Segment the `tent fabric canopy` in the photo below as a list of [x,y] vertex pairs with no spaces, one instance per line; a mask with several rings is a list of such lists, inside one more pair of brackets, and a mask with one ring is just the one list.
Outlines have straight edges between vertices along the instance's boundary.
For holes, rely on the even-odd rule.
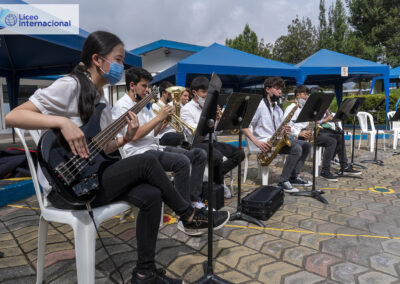
[[268,59],[215,43],[182,60],[175,65],[155,76],[153,83],[165,80],[171,81],[181,86],[188,86],[193,78],[200,75],[210,75],[214,72],[219,75],[225,88],[233,88],[238,91],[240,88],[264,82],[265,76],[280,76],[286,79],[294,82],[300,76],[300,70],[292,65]]
[[[72,71],[73,67],[81,61],[81,50],[86,39],[89,33],[81,29],[79,35],[0,35],[0,76],[6,77],[11,108],[16,107],[17,101],[19,79],[25,77],[66,74]],[[141,57],[128,52],[125,53],[125,66],[141,66]]]
[[[397,67],[392,69],[391,68],[389,75],[389,79],[390,83],[399,83],[400,81],[400,66]],[[381,80],[385,78],[382,76],[378,76],[380,77],[375,77],[372,79],[371,86],[371,92],[372,94],[373,90],[376,80]]]
[[[370,79],[377,76],[383,76],[386,99],[386,113],[389,109],[389,66],[351,56],[325,49],[320,50],[296,65],[295,66],[301,69],[301,77],[298,83],[300,84],[313,85],[334,85],[338,104],[339,106],[343,97],[343,83],[352,81],[363,78],[366,78]],[[342,67],[348,67],[348,76],[341,76]]]

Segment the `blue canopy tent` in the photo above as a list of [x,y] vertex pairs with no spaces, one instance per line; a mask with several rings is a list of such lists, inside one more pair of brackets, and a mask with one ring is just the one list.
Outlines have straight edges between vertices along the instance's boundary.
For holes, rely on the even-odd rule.
[[[81,29],[79,35],[0,35],[0,76],[6,77],[8,88],[8,93],[11,109],[17,105],[17,101],[19,84],[19,79],[25,77],[66,74],[70,72],[74,66],[80,62],[82,45],[89,33]],[[125,64],[131,66],[141,66],[141,57],[127,52],[125,59]]]
[[[338,106],[341,102],[343,97],[343,83],[350,82],[361,78],[370,79],[377,76],[383,76],[386,99],[386,112],[388,112],[389,106],[389,66],[351,56],[336,52],[324,49],[321,50],[312,55],[294,66],[300,68],[301,72],[300,80],[298,82],[299,84],[312,85],[334,85]],[[342,76],[341,69],[343,67],[348,67],[348,76]]]
[[244,87],[255,85],[263,82],[266,76],[280,76],[290,82],[295,83],[300,73],[299,69],[289,64],[268,59],[215,43],[180,61],[175,65],[155,76],[153,83],[159,82],[165,80],[169,81],[181,86],[188,86],[193,78],[200,75],[210,76],[214,71],[221,78],[224,88],[232,88],[237,91]]
[[[399,83],[400,81],[400,66],[397,67],[390,70],[389,79],[390,84],[397,83]],[[384,79],[383,76],[378,76],[380,77],[374,77],[372,80],[371,86],[371,90],[370,93],[372,94],[374,86],[377,80],[382,80]]]

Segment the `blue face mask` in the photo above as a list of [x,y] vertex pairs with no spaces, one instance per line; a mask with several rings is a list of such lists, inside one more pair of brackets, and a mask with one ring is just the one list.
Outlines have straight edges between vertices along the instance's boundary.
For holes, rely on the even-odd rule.
[[104,78],[108,81],[110,85],[114,85],[120,81],[121,80],[124,68],[124,66],[119,64],[115,62],[111,62],[103,58],[105,60],[110,63],[110,67],[108,73],[104,72],[100,67],[100,69],[104,74]]

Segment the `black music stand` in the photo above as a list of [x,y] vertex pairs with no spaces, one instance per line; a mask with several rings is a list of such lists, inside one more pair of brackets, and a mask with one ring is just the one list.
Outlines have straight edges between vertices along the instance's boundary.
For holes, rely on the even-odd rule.
[[317,191],[315,187],[315,174],[316,152],[316,135],[317,121],[321,120],[329,106],[335,94],[325,94],[321,92],[315,92],[310,95],[302,109],[295,123],[303,122],[307,122],[314,121],[314,133],[313,156],[313,176],[312,187],[311,191],[304,191],[291,193],[291,195],[296,196],[305,196],[312,197],[323,203],[328,204],[327,200],[321,196],[324,192],[319,190]]
[[[344,125],[344,121],[346,117],[350,116],[350,113],[354,106],[357,102],[357,98],[347,98],[349,99],[345,99],[341,104],[340,107],[335,116],[331,121],[337,123],[335,122],[341,121],[342,123],[342,128],[344,129],[337,129],[337,131],[341,133],[342,139],[341,143],[342,151],[340,154],[340,169],[336,174],[340,177],[348,177],[362,179],[362,177],[358,176],[350,175],[346,175],[344,172],[344,158],[345,144]],[[352,168],[352,164],[349,164],[348,167]]]
[[200,119],[193,138],[192,145],[195,146],[204,140],[208,133],[209,138],[208,142],[209,146],[208,159],[208,202],[209,206],[208,215],[208,261],[204,263],[204,266],[206,275],[195,282],[200,284],[205,283],[225,283],[229,284],[230,282],[214,275],[213,270],[213,214],[212,206],[213,202],[213,136],[215,125],[218,98],[222,84],[222,83],[218,76],[213,72],[209,85],[206,100],[201,114]]
[[0,252],[0,257],[1,259],[4,255],[4,253],[2,252]]
[[[353,121],[352,140],[352,155],[351,159],[350,166],[359,168],[364,169],[366,169],[366,167],[362,165],[355,163],[354,164],[354,160],[355,136],[355,124],[356,116],[365,100],[365,98],[364,97],[360,97],[358,98],[353,98],[357,100],[356,101],[349,113],[349,116],[351,116]],[[360,139],[362,139],[361,134],[360,135]]]
[[[398,108],[395,113],[393,117],[391,119],[392,123],[394,121],[399,121],[400,119],[400,108]],[[397,152],[393,153],[393,156],[398,155],[400,155],[400,152]]]
[[[375,138],[375,152],[374,159],[372,160],[364,160],[360,162],[363,163],[372,163],[380,166],[384,166],[384,162],[382,160],[378,160],[377,158],[378,148],[378,141],[379,131],[378,127],[379,123],[379,111],[381,107],[385,101],[385,99],[382,99],[374,109],[369,112],[375,113],[374,112],[378,113],[377,114],[377,124]],[[360,134],[360,138],[361,140],[361,136]],[[386,133],[382,134],[385,135],[385,134]]]
[[[242,93],[233,93],[229,96],[227,105],[220,120],[216,129],[217,131],[222,130],[235,130],[239,129],[239,161],[241,161],[242,141],[242,128],[248,128],[249,125],[263,96],[259,95]],[[247,215],[242,212],[241,201],[241,162],[238,163],[238,188],[237,207],[237,211],[231,215],[230,220],[243,220],[257,225],[261,227],[265,227],[262,222],[253,217]]]

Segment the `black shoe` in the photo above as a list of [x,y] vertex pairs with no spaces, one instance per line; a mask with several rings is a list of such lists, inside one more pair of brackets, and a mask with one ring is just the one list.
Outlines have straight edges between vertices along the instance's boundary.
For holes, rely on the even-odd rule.
[[320,175],[323,178],[329,180],[327,181],[337,182],[338,180],[336,175],[334,175],[330,172],[321,172]]
[[[193,208],[195,209],[193,220],[189,222],[182,220],[183,230],[178,225],[178,229],[179,229],[187,234],[192,236],[204,234],[208,229],[208,210],[205,208]],[[213,211],[213,220],[214,224],[213,225],[214,230],[222,228],[229,220],[230,215],[228,211]]]
[[345,167],[343,170],[343,172],[351,175],[360,175],[363,173],[360,171],[354,170],[352,166],[348,165],[350,166]]
[[310,181],[305,180],[298,176],[299,177],[294,178],[290,178],[290,180],[289,180],[291,184],[296,185],[304,186],[305,187],[312,186],[312,182]]
[[167,276],[165,270],[160,268],[153,271],[147,274],[142,278],[138,276],[135,270],[133,270],[132,275],[131,284],[183,284],[184,282],[183,280],[175,279],[171,278]]

